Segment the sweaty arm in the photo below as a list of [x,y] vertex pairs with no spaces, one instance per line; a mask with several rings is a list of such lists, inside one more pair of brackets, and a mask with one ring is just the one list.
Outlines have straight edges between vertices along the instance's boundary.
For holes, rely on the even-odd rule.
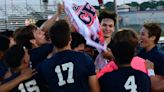
[[89,79],[89,84],[91,91],[92,92],[100,92],[100,90],[98,80],[97,81],[96,75],[93,75],[89,76],[89,77],[88,81]]
[[29,69],[30,68],[23,70],[19,76],[12,80],[3,84],[0,84],[0,92],[8,92],[18,85],[18,84],[27,79],[32,77],[32,76],[36,74],[35,70]]
[[151,76],[150,78],[151,80],[152,92],[164,92],[164,76],[156,75],[155,76]]
[[23,81],[21,77],[20,76],[6,83],[0,85],[0,92],[7,92],[11,90],[15,87],[22,81]]
[[52,27],[59,17],[60,16],[63,9],[63,6],[60,4],[58,4],[58,8],[54,16],[48,20],[44,23],[43,24],[40,29],[45,32],[47,33],[50,28]]
[[151,80],[151,84],[152,92],[164,92],[164,76],[158,75],[153,75],[155,74],[150,72],[149,74],[149,70],[154,70],[154,65],[150,60],[146,60],[145,62],[147,70],[148,70],[148,75],[149,75]]

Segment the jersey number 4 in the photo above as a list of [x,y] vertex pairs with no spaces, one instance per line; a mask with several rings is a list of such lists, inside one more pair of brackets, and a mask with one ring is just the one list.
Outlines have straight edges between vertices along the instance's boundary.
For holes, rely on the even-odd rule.
[[126,90],[132,90],[129,92],[137,92],[137,85],[135,83],[135,77],[133,76],[129,76],[129,77],[124,85],[124,86]]
[[[70,84],[68,83],[74,83],[73,74],[73,72],[74,66],[72,62],[69,62],[61,65],[57,65],[55,68],[55,71],[57,74],[59,80],[58,85],[61,86],[65,85],[66,83]],[[66,82],[63,78],[63,76],[62,71],[68,71],[68,76]]]

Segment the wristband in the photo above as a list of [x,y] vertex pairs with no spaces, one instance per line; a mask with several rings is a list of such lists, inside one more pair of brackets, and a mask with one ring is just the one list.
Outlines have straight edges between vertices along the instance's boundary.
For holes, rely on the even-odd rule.
[[155,73],[153,69],[148,69],[148,75],[151,76],[155,76]]

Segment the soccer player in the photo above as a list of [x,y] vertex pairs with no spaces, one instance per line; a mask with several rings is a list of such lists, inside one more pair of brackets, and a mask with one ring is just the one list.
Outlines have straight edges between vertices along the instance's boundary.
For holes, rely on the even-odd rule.
[[[111,38],[113,37],[111,37],[114,31],[115,31],[116,17],[117,15],[113,12],[109,12],[104,10],[104,11],[101,12],[99,16],[99,19],[100,23],[103,33],[105,41],[106,45],[107,43],[107,48],[110,48],[111,43],[112,45],[112,40]],[[97,58],[95,60],[96,70],[98,71],[102,69],[109,61],[109,59],[112,59],[112,53],[108,50],[102,53],[98,54]]]
[[151,76],[152,86],[153,91],[159,91],[157,92],[162,91],[160,92],[164,91],[164,85],[163,87],[164,81],[163,79],[164,75],[164,52],[157,47],[157,44],[161,34],[162,29],[161,28],[157,23],[145,23],[142,28],[140,32],[140,45],[143,49],[139,52],[138,56],[139,56],[144,59],[147,59],[154,63],[154,70],[156,75],[155,76]]
[[40,79],[40,80],[44,80],[44,84],[47,84],[52,92],[99,92],[99,88],[95,73],[95,69],[93,61],[89,56],[84,53],[73,51],[71,49],[71,34],[70,29],[68,23],[64,20],[59,20],[53,25],[49,32],[50,38],[52,42],[56,48],[56,54],[55,54],[50,58],[41,63],[37,68],[37,71],[39,75]]
[[103,92],[150,92],[151,90],[151,84],[150,79],[147,74],[144,73],[140,71],[133,69],[130,65],[130,63],[133,57],[134,57],[136,46],[138,42],[138,40],[135,32],[130,29],[124,29],[121,31],[119,31],[114,35],[113,39],[112,52],[115,58],[115,63],[119,66],[118,70],[115,70],[109,73],[104,74],[103,76],[99,78],[100,87],[100,91]]
[[101,12],[99,16],[99,19],[100,23],[104,36],[105,41],[107,44],[108,46],[110,44],[111,40],[112,37],[111,37],[114,31],[115,31],[116,17],[117,15],[113,12],[109,12],[104,10],[104,11]]
[[158,75],[164,76],[164,52],[157,47],[157,44],[162,31],[159,25],[155,23],[145,23],[143,26],[143,27],[140,32],[140,45],[143,49],[139,52],[138,56],[140,56],[142,58],[147,59],[153,62],[154,64],[155,73]]
[[50,53],[51,53],[53,49],[53,45],[48,43],[48,41],[47,41],[45,36],[45,32],[44,32],[38,28],[34,25],[29,25],[27,26],[23,28],[22,28],[15,33],[15,37],[16,43],[24,46],[28,49],[28,53],[30,54],[30,59],[32,67],[33,68],[34,68],[41,62],[45,59],[46,59],[49,54]]
[[[24,47],[19,45],[15,45],[11,47],[6,53],[5,58],[4,60],[10,69],[10,70],[12,74],[13,75],[8,78],[2,81],[2,84],[7,83],[11,81],[16,80],[18,78],[22,78],[17,80],[17,81],[20,80],[20,82],[21,83],[17,82],[13,85],[16,87],[9,91],[12,92],[35,92],[33,91],[38,92],[47,92],[46,87],[42,86],[35,78],[35,77],[34,75],[31,79],[30,77],[33,75],[37,73],[34,71],[31,75],[31,76],[29,74],[29,77],[25,76],[27,77],[22,77],[20,76],[22,72],[28,71],[26,70],[29,69],[29,56],[27,50],[28,49],[22,48]],[[28,72],[30,73],[29,70]],[[20,84],[16,84],[17,83],[18,83]]]

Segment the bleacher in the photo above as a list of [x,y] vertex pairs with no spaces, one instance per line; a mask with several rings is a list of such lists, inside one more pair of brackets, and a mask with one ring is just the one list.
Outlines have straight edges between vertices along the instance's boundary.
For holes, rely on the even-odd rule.
[[51,8],[55,6],[54,5],[48,6],[48,10],[45,11],[43,8],[43,6],[39,5],[41,6],[32,5],[34,6],[27,4],[25,6],[21,5],[15,5],[7,6],[6,8],[1,6],[0,7],[0,29],[7,29],[5,28],[12,30],[18,29],[17,28],[25,25],[25,20],[30,20],[31,23],[31,20],[34,22],[38,20],[47,19],[47,17],[50,13],[51,15],[54,14],[55,8]]

